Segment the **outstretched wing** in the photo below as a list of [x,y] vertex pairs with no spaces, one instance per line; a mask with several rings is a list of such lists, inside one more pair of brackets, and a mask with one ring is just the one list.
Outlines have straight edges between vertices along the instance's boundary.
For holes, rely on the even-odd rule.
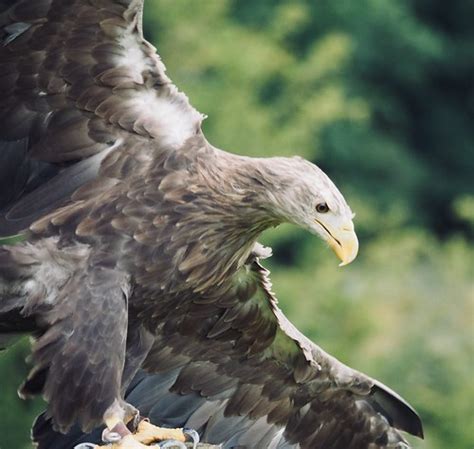
[[[189,138],[200,133],[201,114],[191,107],[186,96],[178,91],[165,74],[165,69],[154,49],[142,36],[142,0],[0,0],[0,235],[12,234],[28,226],[36,219],[63,204],[81,186],[99,176],[125,177],[139,169],[140,161],[127,155],[133,147],[152,142],[155,148],[179,148]],[[121,151],[123,160],[105,173],[100,164],[110,151]]]
[[129,400],[138,404],[152,419],[174,425],[178,423],[201,430],[206,441],[214,443],[226,442],[225,447],[271,448],[298,447],[302,449],[369,448],[397,447],[404,440],[396,428],[418,435],[422,433],[420,420],[412,408],[398,396],[379,383],[337,361],[301,334],[282,313],[272,292],[267,270],[259,264],[258,255],[266,253],[257,245],[253,254],[230,285],[226,285],[213,297],[192,298],[192,305],[183,304],[183,310],[170,311],[161,332],[145,364],[145,369],[161,373],[156,377],[146,378],[129,393]]
[[[366,449],[407,447],[397,428],[422,437],[421,423],[416,413],[402,398],[380,383],[346,366],[327,354],[301,334],[283,315],[271,290],[268,273],[259,263],[258,255],[265,255],[259,246],[229,286],[224,286],[214,297],[197,297],[177,304],[178,309],[170,310],[144,366],[150,374],[140,373],[130,386],[126,399],[154,422],[162,425],[190,427],[199,430],[204,441],[217,444],[223,443],[223,448],[264,449]],[[51,434],[47,420],[39,419],[34,431],[40,449],[54,443],[54,447],[65,448],[79,441],[90,441],[94,437],[75,434],[64,436]]]

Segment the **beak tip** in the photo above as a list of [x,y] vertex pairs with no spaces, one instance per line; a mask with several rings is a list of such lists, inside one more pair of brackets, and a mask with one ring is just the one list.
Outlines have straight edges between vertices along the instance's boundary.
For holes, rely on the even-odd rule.
[[338,241],[331,245],[336,254],[339,258],[341,262],[340,261],[339,268],[350,264],[357,257],[358,251],[358,241],[355,233],[351,233],[350,235],[343,239],[342,238]]
[[355,256],[351,258],[350,259],[341,261],[341,263],[337,266],[341,267],[346,266],[353,262],[353,260],[357,257]]
[[340,260],[339,268],[345,266],[351,263],[356,257],[358,253],[359,245],[358,239],[354,229],[352,221],[348,224],[346,222],[344,226],[332,228],[323,224],[317,220],[318,225],[325,231],[324,238]]

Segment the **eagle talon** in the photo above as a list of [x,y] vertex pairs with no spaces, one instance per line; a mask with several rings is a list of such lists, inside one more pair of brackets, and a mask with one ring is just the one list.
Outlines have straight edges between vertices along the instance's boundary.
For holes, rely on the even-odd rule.
[[198,444],[200,441],[200,437],[197,431],[193,429],[187,428],[183,428],[183,433],[187,439],[187,440],[191,440],[193,444],[193,449],[196,449]]
[[155,444],[155,446],[161,449],[172,449],[170,448],[177,449],[187,449],[186,445],[182,442],[177,440],[166,440]]
[[138,409],[127,424],[127,427],[132,433],[136,433],[141,422],[147,420],[146,418],[142,418],[139,413]]

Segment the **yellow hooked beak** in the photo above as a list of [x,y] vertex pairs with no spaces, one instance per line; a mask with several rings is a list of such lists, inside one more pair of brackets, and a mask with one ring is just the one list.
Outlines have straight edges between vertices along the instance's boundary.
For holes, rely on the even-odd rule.
[[327,242],[334,251],[341,261],[340,266],[346,265],[352,262],[357,256],[359,246],[358,239],[354,230],[354,226],[351,220],[347,221],[343,226],[331,229],[320,221],[316,219],[316,221],[326,232],[328,237]]

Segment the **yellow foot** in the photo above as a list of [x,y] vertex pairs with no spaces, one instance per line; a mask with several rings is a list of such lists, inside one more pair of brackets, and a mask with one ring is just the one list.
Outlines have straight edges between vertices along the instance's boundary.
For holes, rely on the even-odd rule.
[[115,443],[111,445],[103,446],[99,446],[101,447],[105,447],[108,449],[149,449],[149,447],[137,441],[133,435],[128,435],[124,437],[117,443]]
[[147,421],[141,421],[139,424],[136,433],[132,436],[141,443],[148,444],[158,441],[169,440],[174,440],[184,442],[186,441],[186,437],[182,429],[177,429],[161,428],[154,425]]
[[101,448],[114,449],[149,449],[149,445],[156,442],[167,440],[172,440],[179,441],[184,443],[186,441],[186,437],[182,430],[183,429],[176,429],[162,428],[155,426],[147,421],[141,421],[138,426],[136,433],[124,436],[121,440],[115,443],[102,446],[95,446],[95,449]]

